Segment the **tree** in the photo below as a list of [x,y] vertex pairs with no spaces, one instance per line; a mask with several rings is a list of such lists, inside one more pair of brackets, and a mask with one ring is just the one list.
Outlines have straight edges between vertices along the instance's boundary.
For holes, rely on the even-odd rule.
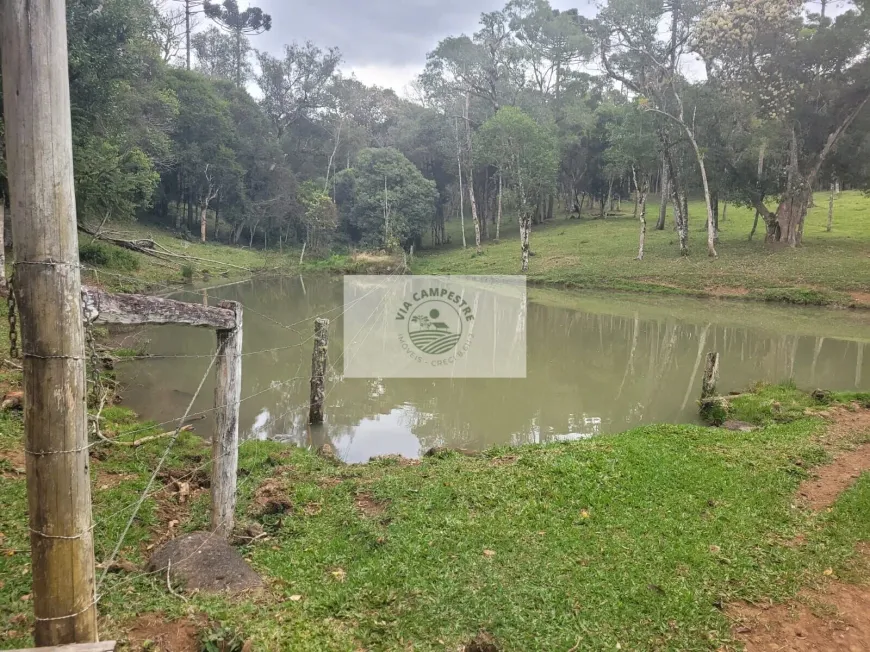
[[503,181],[515,195],[519,216],[521,242],[522,272],[528,272],[530,252],[529,244],[533,209],[552,190],[557,164],[557,150],[552,128],[542,125],[516,107],[503,107],[481,127],[478,136],[478,150],[483,158],[499,168]]
[[[230,35],[222,32],[215,27],[211,27],[207,30],[195,34],[192,39],[192,46],[196,56],[196,70],[208,76],[233,82],[237,79],[236,43],[234,38]],[[243,54],[242,61],[242,79],[248,79],[253,73],[253,69],[247,57],[251,50],[250,42],[243,35],[241,45]]]
[[293,44],[284,47],[284,59],[278,59],[266,53],[258,53],[258,60],[261,72],[256,81],[263,95],[262,107],[272,122],[280,139],[288,128],[309,117],[315,112],[333,102],[328,89],[341,60],[341,55],[337,48],[331,48],[325,51],[308,42],[303,45]]
[[803,11],[805,3],[798,0],[771,0],[767,3],[748,0],[725,0],[710,6],[700,19],[693,42],[694,49],[703,57],[708,69],[721,84],[754,108],[757,118],[781,125],[786,135],[787,157],[780,168],[779,205],[775,213],[765,206],[761,195],[748,185],[744,189],[767,224],[767,239],[795,245],[801,241],[804,220],[813,188],[818,181],[820,172],[844,136],[870,100],[870,53],[866,48],[870,32],[870,20],[863,2],[848,2],[846,11],[833,19]]
[[241,88],[245,80],[245,68],[247,53],[244,49],[244,36],[249,35],[256,35],[271,30],[272,21],[271,16],[263,12],[261,8],[250,6],[245,11],[240,11],[237,0],[225,0],[221,5],[204,0],[203,8],[206,16],[214,21],[233,36],[235,49],[234,66],[235,73],[234,78],[237,87]]
[[187,40],[189,17],[186,13],[185,8],[167,6],[168,0],[155,0],[154,8],[155,16],[150,32],[150,38],[157,45],[162,60],[166,63],[173,61],[179,55]]
[[[598,30],[600,57],[604,68],[610,77],[646,99],[645,108],[661,116],[675,128],[678,134],[690,143],[701,174],[707,212],[707,246],[709,255],[715,258],[715,223],[709,184],[703,152],[700,146],[692,117],[686,115],[683,96],[687,83],[680,74],[678,65],[684,46],[692,35],[693,16],[697,11],[697,3],[690,0],[673,0],[670,7],[656,0],[619,0],[609,4],[598,16]],[[674,173],[676,168],[670,146],[671,140],[663,126],[660,138],[668,158],[668,177],[678,197],[686,192],[679,188],[679,181]],[[678,205],[684,203],[678,199],[674,204],[680,231],[681,252],[686,255],[687,227],[686,217]],[[668,10],[671,14],[671,29],[669,41],[660,40],[658,27],[663,21]]]
[[434,217],[437,195],[435,183],[424,178],[418,169],[400,152],[392,148],[370,148],[360,152],[355,166],[338,174],[336,198],[345,228],[352,241],[368,247],[382,247],[390,251],[397,246],[408,248],[412,243],[419,246]]

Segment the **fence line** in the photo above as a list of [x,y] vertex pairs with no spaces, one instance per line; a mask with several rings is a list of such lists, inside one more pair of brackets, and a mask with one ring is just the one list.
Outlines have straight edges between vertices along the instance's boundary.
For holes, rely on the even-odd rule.
[[220,351],[216,352],[202,377],[198,387],[192,398],[184,415],[165,449],[146,486],[139,500],[135,504],[135,508],[113,550],[100,578],[96,585],[96,591],[101,586],[111,565],[118,553],[134,520],[146,498],[147,494],[173,447],[193,405],[214,365],[220,354]]

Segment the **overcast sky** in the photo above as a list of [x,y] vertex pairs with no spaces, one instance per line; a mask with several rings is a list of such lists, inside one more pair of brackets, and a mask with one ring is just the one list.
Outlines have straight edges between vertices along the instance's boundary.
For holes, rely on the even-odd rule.
[[[252,1],[273,17],[273,30],[252,38],[253,46],[280,56],[284,44],[309,40],[321,47],[338,46],[344,57],[343,72],[352,72],[364,83],[391,87],[401,94],[405,87],[423,70],[426,55],[446,36],[476,32],[480,13],[502,8],[506,0],[258,0]],[[578,8],[585,15],[592,15],[596,12],[593,0],[551,0],[551,5],[558,9]]]
[[[478,30],[478,21],[481,13],[503,8],[507,0],[241,0],[240,5],[256,4],[273,17],[272,31],[252,38],[253,47],[281,56],[284,44],[309,40],[323,48],[338,46],[344,58],[342,69],[346,74],[354,73],[363,83],[393,88],[400,95],[424,68],[426,55],[444,37],[465,33],[469,35]],[[597,13],[597,6],[607,0],[550,0],[552,7],[562,10],[576,8],[584,15],[592,17]],[[703,76],[703,66],[694,61],[684,61],[685,71],[690,76]],[[830,14],[842,13],[849,0],[828,0]],[[812,0],[808,4],[817,12],[820,0]]]

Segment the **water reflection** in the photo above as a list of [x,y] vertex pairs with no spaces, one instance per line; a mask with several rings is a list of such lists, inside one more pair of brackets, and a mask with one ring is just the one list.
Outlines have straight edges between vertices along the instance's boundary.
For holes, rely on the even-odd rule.
[[[282,278],[216,288],[187,299],[213,303],[223,299],[239,300],[249,308],[245,318],[241,431],[243,438],[276,439],[312,446],[329,441],[346,461],[359,462],[376,455],[398,453],[412,458],[437,445],[481,449],[496,445],[580,439],[648,423],[692,421],[695,417],[705,352],[717,349],[722,355],[721,390],[738,390],[757,380],[777,381],[790,378],[805,387],[870,390],[870,372],[865,367],[866,317],[843,313],[803,311],[799,327],[793,325],[795,310],[694,302],[672,304],[581,300],[580,307],[556,307],[535,302],[534,293],[528,308],[528,374],[526,379],[342,379],[342,280],[325,278],[294,279]],[[165,358],[120,365],[119,377],[126,386],[125,403],[147,418],[162,422],[182,414],[208,362],[207,358]],[[310,431],[307,421],[312,319],[321,315],[333,318],[324,428]],[[158,355],[210,355],[214,346],[213,333],[178,326],[143,330],[138,336],[149,340],[149,352]],[[212,393],[207,386],[193,408],[197,411],[212,408]],[[209,418],[196,426],[205,437],[213,427]]]

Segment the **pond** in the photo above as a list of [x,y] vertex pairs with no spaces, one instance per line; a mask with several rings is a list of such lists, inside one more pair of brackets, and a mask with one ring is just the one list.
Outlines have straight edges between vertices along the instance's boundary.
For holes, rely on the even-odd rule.
[[[271,439],[315,446],[330,442],[344,461],[355,463],[391,453],[416,458],[432,447],[447,446],[479,450],[498,445],[579,439],[653,423],[695,422],[706,351],[721,352],[720,392],[737,391],[757,381],[793,380],[805,389],[870,390],[870,355],[863,354],[870,337],[870,313],[642,296],[529,289],[526,379],[342,379],[342,279],[333,277],[263,279],[209,289],[183,291],[171,298],[214,304],[228,298],[244,303],[244,353],[240,434],[243,439]],[[152,358],[117,365],[125,404],[145,418],[163,423],[183,415],[214,350],[214,333],[200,329],[167,326],[149,328],[118,338],[122,346],[145,345]],[[307,418],[313,323],[316,316],[332,318],[324,427],[309,428]],[[192,410],[207,417],[194,425],[205,438],[212,432],[213,380],[210,376]]]

